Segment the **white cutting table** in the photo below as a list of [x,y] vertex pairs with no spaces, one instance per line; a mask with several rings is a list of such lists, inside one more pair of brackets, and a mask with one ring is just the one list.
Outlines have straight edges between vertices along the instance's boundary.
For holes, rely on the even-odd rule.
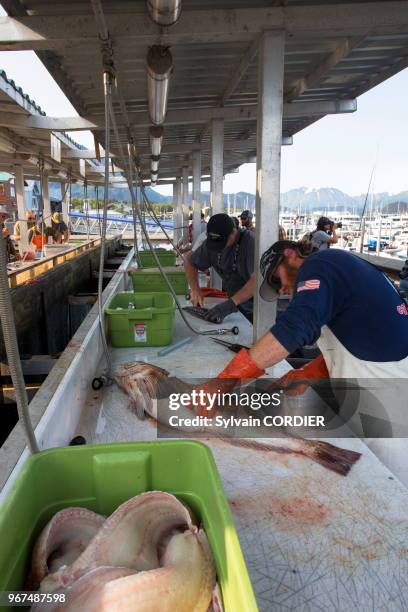
[[[260,610],[267,612],[292,610],[309,612],[333,610],[350,611],[407,611],[408,604],[408,491],[359,439],[332,440],[339,446],[361,452],[362,456],[347,477],[340,476],[305,458],[271,452],[267,453],[231,446],[221,440],[205,439],[214,455],[233,514]],[[150,440],[156,438],[156,426],[151,420],[139,421],[128,408],[128,397],[115,385],[90,394],[76,433],[84,435],[89,443]],[[192,343],[164,357],[157,357],[158,348],[126,349],[111,349],[114,364],[130,361],[143,360],[163,367],[182,379],[211,377],[217,374],[232,357],[233,353],[213,343],[209,337],[193,336]],[[252,331],[250,324],[239,313],[227,318],[222,327],[240,326],[240,336],[222,336],[228,340],[251,345]],[[174,343],[191,334],[176,314]],[[284,362],[269,370],[269,374],[277,378],[290,367]],[[215,328],[212,324],[190,317],[192,324],[199,328]]]

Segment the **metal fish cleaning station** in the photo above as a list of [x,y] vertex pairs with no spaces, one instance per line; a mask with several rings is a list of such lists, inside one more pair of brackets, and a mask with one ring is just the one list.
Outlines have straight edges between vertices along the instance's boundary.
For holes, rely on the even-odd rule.
[[[224,212],[222,196],[223,177],[244,163],[256,161],[256,261],[278,237],[281,146],[296,146],[296,133],[328,115],[357,112],[358,97],[408,66],[408,2],[400,0],[356,2],[293,0],[271,2],[260,0],[147,0],[80,0],[70,3],[60,0],[5,0],[1,3],[9,16],[0,18],[0,51],[34,50],[79,114],[72,118],[49,117],[15,90],[6,79],[0,87],[0,169],[15,174],[19,218],[24,218],[24,177],[41,178],[45,206],[49,215],[48,181],[67,183],[86,180],[90,186],[129,185],[135,224],[144,225],[139,210],[145,186],[172,184],[175,207],[173,240],[176,244],[188,227],[190,182],[192,186],[193,229],[197,238],[201,211],[201,181],[211,181],[211,213]],[[408,610],[408,468],[402,451],[386,466],[359,437],[340,437],[332,443],[363,454],[346,478],[331,472],[301,456],[260,451],[198,436],[211,449],[229,502],[259,610],[263,611],[368,610]],[[213,377],[230,361],[231,352],[214,344],[209,334],[193,333],[176,309],[173,343],[188,342],[179,349],[161,356],[158,348],[112,348],[101,333],[104,307],[115,294],[132,289],[127,270],[135,266],[135,250],[142,247],[132,241],[132,248],[101,293],[98,300],[60,356],[27,409],[39,450],[67,446],[75,436],[83,436],[88,444],[156,440],[157,427],[150,419],[140,420],[128,409],[128,399],[115,383],[94,391],[90,381],[123,362],[144,361],[167,369],[172,375],[187,380]],[[277,312],[257,296],[261,279],[257,265],[253,328],[239,312],[219,326],[188,318],[197,332],[239,326],[238,336],[223,336],[248,346],[271,327]],[[23,428],[19,422],[0,449],[0,504],[10,493],[30,454]],[[92,150],[79,147],[65,132],[91,130],[96,145]],[[269,370],[268,376],[278,378],[291,367],[285,360]],[[313,389],[302,396],[306,411],[317,400]],[[56,159],[50,153],[50,138],[59,151]],[[64,198],[64,214],[70,214]]]

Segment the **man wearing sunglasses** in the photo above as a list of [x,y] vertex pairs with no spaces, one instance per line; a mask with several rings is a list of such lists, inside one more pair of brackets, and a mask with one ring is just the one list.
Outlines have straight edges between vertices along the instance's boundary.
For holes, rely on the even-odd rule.
[[274,365],[302,346],[317,343],[322,354],[303,368],[289,372],[277,384],[283,389],[298,381],[302,381],[291,394],[303,393],[311,382],[324,378],[341,379],[377,380],[392,379],[392,383],[381,387],[382,397],[375,396],[383,406],[406,404],[406,382],[408,378],[408,308],[402,297],[384,274],[368,262],[347,251],[332,249],[313,252],[310,243],[283,240],[276,243],[264,253],[261,259],[261,271],[264,279],[260,289],[261,298],[270,302],[276,300],[283,293],[293,295],[290,304],[267,333],[254,344],[249,351],[242,349],[218,376],[203,386],[206,392],[217,390],[221,383],[224,391],[235,386],[242,379],[254,379],[264,374],[266,368]]
[[209,310],[206,316],[207,320],[216,323],[221,323],[228,315],[240,310],[248,320],[252,322],[254,279],[254,258],[255,246],[253,233],[244,229],[236,228],[232,218],[222,213],[211,216],[207,225],[207,237],[203,244],[185,258],[184,265],[191,290],[191,301],[194,306],[204,306],[204,298],[198,282],[198,270],[204,271],[212,267],[220,275],[223,281],[223,287],[229,298]]
[[253,224],[253,215],[251,211],[249,210],[244,210],[239,217],[241,219],[241,223],[242,227],[246,229],[254,232],[255,228]]

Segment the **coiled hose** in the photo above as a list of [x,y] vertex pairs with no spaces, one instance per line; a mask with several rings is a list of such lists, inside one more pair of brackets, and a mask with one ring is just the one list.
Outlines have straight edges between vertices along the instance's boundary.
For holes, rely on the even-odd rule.
[[173,241],[169,235],[154,211],[153,207],[145,191],[144,184],[143,186],[143,182],[141,187],[141,193],[147,207],[151,215],[156,222],[160,227],[164,234],[165,234],[166,238],[170,244],[180,257],[184,258],[183,254],[178,247]]
[[0,315],[4,342],[11,376],[15,390],[18,415],[26,437],[29,450],[33,453],[40,452],[29,416],[28,401],[18,346],[12,303],[8,280],[7,267],[7,239],[2,236],[0,238]]
[[100,332],[103,350],[107,365],[107,374],[108,376],[112,368],[112,363],[109,351],[105,332],[104,321],[104,316],[102,300],[103,286],[103,277],[105,258],[105,249],[107,222],[107,213],[109,198],[109,169],[110,129],[110,100],[112,84],[111,83],[111,75],[105,71],[104,76],[105,121],[105,165],[104,169],[105,173],[104,182],[104,202],[101,231],[101,237],[98,282],[98,311]]
[[[132,199],[132,208],[134,239],[133,238],[134,246],[134,259],[139,267],[140,266],[140,262],[138,246],[137,237],[137,217],[136,210],[133,198]],[[132,185],[133,185],[132,161],[131,148],[129,144],[128,148],[129,170],[129,178]]]

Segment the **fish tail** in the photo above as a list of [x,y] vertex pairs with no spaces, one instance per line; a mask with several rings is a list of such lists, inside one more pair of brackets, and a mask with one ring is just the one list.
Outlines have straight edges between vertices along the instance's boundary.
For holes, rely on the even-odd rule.
[[361,453],[346,449],[343,449],[325,442],[313,442],[308,448],[303,451],[306,456],[328,469],[341,475],[346,476],[352,467],[358,460],[361,456]]

